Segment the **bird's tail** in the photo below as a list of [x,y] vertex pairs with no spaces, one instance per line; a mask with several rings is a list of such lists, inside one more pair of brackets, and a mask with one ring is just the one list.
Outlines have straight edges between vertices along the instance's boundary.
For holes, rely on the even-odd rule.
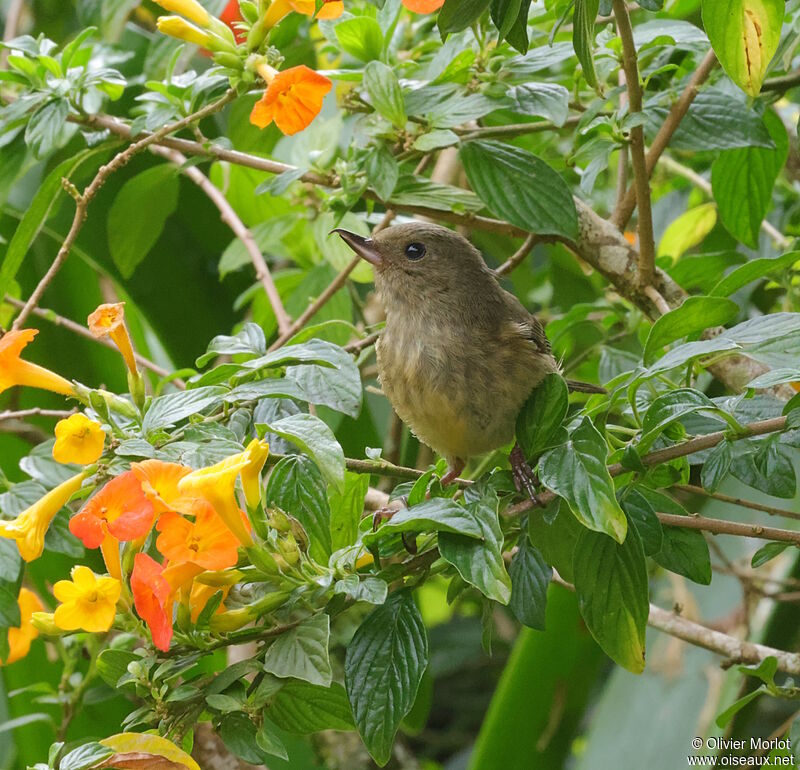
[[605,394],[607,393],[606,389],[600,386],[568,379],[566,381],[570,392],[577,392],[595,394]]

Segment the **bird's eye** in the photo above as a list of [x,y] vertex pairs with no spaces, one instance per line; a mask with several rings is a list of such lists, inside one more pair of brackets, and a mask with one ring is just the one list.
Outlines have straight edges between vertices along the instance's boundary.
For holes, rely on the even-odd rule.
[[425,256],[426,252],[426,248],[423,244],[416,242],[412,242],[407,245],[405,249],[405,255],[410,260],[418,260]]

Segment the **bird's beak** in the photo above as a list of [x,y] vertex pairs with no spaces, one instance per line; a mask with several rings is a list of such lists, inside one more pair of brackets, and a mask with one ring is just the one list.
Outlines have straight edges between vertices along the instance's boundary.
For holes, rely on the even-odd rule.
[[357,255],[376,266],[381,265],[383,259],[373,239],[364,237],[341,228],[338,228],[331,231],[331,233],[337,233]]

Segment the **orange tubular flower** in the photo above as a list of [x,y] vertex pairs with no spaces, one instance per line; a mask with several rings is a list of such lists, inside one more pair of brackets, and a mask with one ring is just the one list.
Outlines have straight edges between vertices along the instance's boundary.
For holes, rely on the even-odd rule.
[[216,611],[215,615],[225,611],[224,602],[230,590],[230,586],[213,586],[195,582],[192,587],[189,601],[190,607],[190,614],[192,622],[196,622],[200,614],[203,610],[208,602],[217,592],[221,590],[223,595],[223,599]]
[[69,396],[75,396],[73,385],[66,379],[45,368],[21,359],[20,355],[22,351],[34,338],[38,334],[38,330],[32,329],[6,332],[0,339],[0,393],[9,388],[18,385],[40,388]]
[[444,0],[402,0],[402,5],[412,12],[423,14],[431,13],[439,9],[444,4]]
[[44,610],[44,606],[36,594],[22,586],[18,598],[18,605],[20,610],[21,620],[20,626],[10,628],[8,632],[8,641],[10,650],[8,658],[4,661],[6,665],[13,663],[23,658],[28,654],[32,640],[38,636],[38,631],[31,622],[33,613]]
[[153,504],[145,497],[138,479],[132,472],[128,471],[110,481],[85,504],[79,513],[70,520],[69,530],[89,548],[98,548],[108,535],[121,541],[129,541],[145,536],[152,526],[154,515]]
[[121,582],[115,578],[95,575],[87,566],[75,566],[71,573],[72,580],[57,581],[53,589],[54,595],[61,603],[54,613],[54,623],[62,630],[83,630],[96,633],[108,631],[112,626],[116,612],[116,605],[121,593]]
[[122,355],[131,374],[139,374],[129,334],[124,320],[124,302],[120,303],[102,304],[87,318],[87,326],[94,337],[100,339],[106,336],[110,336]]
[[254,544],[248,527],[243,521],[242,515],[235,498],[235,484],[237,476],[248,465],[249,457],[246,452],[231,456],[212,466],[196,470],[185,476],[178,483],[178,491],[189,497],[201,497],[210,503],[223,521],[244,546],[249,547]]
[[152,459],[131,465],[131,470],[139,481],[144,494],[153,504],[157,514],[182,507],[183,499],[178,490],[178,484],[181,479],[192,471],[188,466]]
[[102,454],[105,441],[105,434],[100,424],[90,419],[83,414],[78,413],[57,422],[55,429],[55,436],[56,440],[53,449],[53,457],[57,462],[65,464],[74,463],[84,465],[88,465],[97,461]]
[[163,575],[163,567],[146,554],[139,553],[134,556],[134,566],[131,576],[130,583],[136,610],[139,615],[147,624],[150,630],[153,642],[157,649],[166,652],[169,648],[173,633],[172,622],[172,589]]
[[239,541],[215,512],[212,506],[204,501],[198,501],[194,523],[176,513],[168,512],[160,517],[157,527],[160,534],[157,539],[156,546],[160,553],[168,559],[171,565],[188,562],[193,563],[207,570],[221,570],[234,565],[238,559],[237,549]]
[[[316,0],[273,0],[264,19],[264,26],[269,29],[279,23],[291,10],[307,16],[313,16],[316,8]],[[317,15],[317,19],[336,19],[343,13],[344,5],[343,0],[325,0],[324,4]]]
[[302,64],[280,72],[267,65],[262,65],[258,67],[259,74],[269,84],[261,100],[255,104],[250,116],[250,122],[261,129],[274,122],[285,135],[293,135],[305,129],[315,118],[321,110],[324,98],[332,87],[332,81]]
[[75,492],[79,490],[87,473],[83,472],[72,477],[56,487],[14,519],[10,521],[0,521],[0,537],[16,540],[20,554],[27,563],[42,556],[44,548],[44,539],[51,522]]

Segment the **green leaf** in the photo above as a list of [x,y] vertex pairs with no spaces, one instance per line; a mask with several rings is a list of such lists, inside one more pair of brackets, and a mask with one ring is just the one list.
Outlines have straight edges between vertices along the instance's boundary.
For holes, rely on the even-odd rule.
[[670,256],[675,260],[679,259],[686,251],[701,243],[714,227],[717,220],[717,209],[713,202],[699,205],[688,210],[671,222],[664,232],[658,246],[658,257]]
[[493,141],[470,141],[461,146],[460,155],[471,186],[491,211],[511,223],[529,232],[559,235],[574,240],[578,235],[577,216],[574,202],[567,186],[559,174],[543,161],[525,150]]
[[[670,146],[677,150],[721,150],[751,146],[772,147],[773,143],[761,117],[747,102],[743,95],[734,95],[716,88],[706,88],[699,93],[670,141]],[[646,104],[648,117],[647,132],[652,135],[660,128],[669,111],[668,104]],[[656,24],[663,24],[661,19]]]
[[98,743],[87,743],[72,750],[63,756],[60,760],[58,766],[60,770],[85,770],[95,766],[115,753],[114,750],[102,745]]
[[647,499],[637,489],[629,487],[620,502],[629,519],[633,524],[642,542],[645,555],[651,556],[659,552],[662,548],[663,538],[662,526],[653,508]]
[[316,463],[325,479],[339,491],[344,490],[345,458],[342,449],[328,425],[319,418],[309,414],[302,413],[283,418],[268,424],[257,424],[257,428],[277,435],[293,443],[310,456]]
[[529,83],[516,86],[510,89],[507,95],[514,100],[513,111],[520,114],[532,116],[539,116],[551,120],[555,126],[562,126],[568,117],[569,109],[569,92],[563,85],[547,83]]
[[464,508],[483,533],[483,542],[462,534],[443,532],[439,533],[439,547],[442,557],[454,566],[463,580],[479,589],[485,596],[502,604],[508,604],[511,593],[511,581],[506,569],[502,555],[503,535],[499,524],[497,510],[497,498],[492,496],[471,501]]
[[17,596],[13,589],[15,588],[7,583],[0,583],[0,628],[20,627],[21,623],[20,609],[18,603]]
[[365,169],[369,183],[382,201],[389,200],[397,184],[399,177],[399,171],[397,162],[392,154],[384,145],[380,145],[368,156]]
[[528,515],[528,530],[530,541],[535,544],[544,557],[545,562],[553,566],[564,579],[573,582],[572,570],[574,547],[580,534],[584,528],[570,511],[566,502],[557,498],[542,512],[535,510]]
[[498,40],[501,41],[505,38],[515,22],[523,4],[521,0],[492,0],[490,11],[492,20],[498,31]]
[[762,686],[748,693],[737,700],[726,709],[721,712],[716,718],[715,722],[718,727],[725,728],[737,713],[747,705],[761,695],[768,691]]
[[710,327],[723,325],[735,318],[739,311],[738,305],[731,300],[723,297],[702,297],[694,296],[688,298],[678,307],[659,317],[652,326],[646,341],[643,356],[645,366],[653,363],[659,351],[665,346],[677,340],[690,335],[697,334]]
[[670,571],[683,576],[701,585],[709,585],[712,577],[709,548],[701,532],[680,527],[662,526],[663,536],[662,548],[658,553],[653,555],[654,560],[661,566]]
[[367,576],[362,579],[357,575],[351,575],[346,576],[334,584],[334,593],[347,595],[352,601],[363,601],[372,604],[380,605],[385,602],[388,591],[388,585],[381,579]]
[[690,388],[679,388],[662,394],[654,400],[648,408],[642,422],[642,435],[636,449],[641,456],[647,451],[662,432],[671,424],[690,414],[703,411],[717,413],[721,411],[704,393]]
[[331,536],[330,515],[324,482],[317,466],[307,457],[300,455],[285,457],[272,469],[266,488],[265,499],[267,507],[276,507],[294,516],[301,524],[309,536],[309,552],[312,558],[321,564],[326,565],[331,553]]
[[728,474],[730,470],[733,457],[731,443],[726,440],[721,442],[709,452],[705,459],[701,473],[701,481],[703,488],[710,492],[715,492]]
[[641,673],[644,668],[645,631],[649,612],[648,583],[644,551],[636,530],[632,528],[622,545],[603,534],[584,529],[576,545],[573,560],[574,580],[581,614],[589,630],[602,649],[617,663],[635,673]]
[[361,624],[347,648],[345,662],[345,682],[356,726],[370,754],[379,766],[384,766],[390,759],[393,740],[400,723],[413,706],[422,676],[428,664],[428,642],[424,623],[410,591],[404,590],[391,594],[384,605],[375,609]]
[[546,449],[564,432],[560,430],[568,409],[568,390],[566,382],[560,374],[550,372],[532,392],[520,411],[516,423],[516,438],[525,455],[529,459],[537,456]]
[[343,491],[338,491],[331,487],[328,491],[328,498],[330,513],[330,526],[332,550],[335,551],[355,543],[358,535],[358,527],[364,507],[364,502],[369,486],[369,475],[346,471]]
[[466,507],[448,498],[435,498],[413,506],[403,509],[396,513],[375,532],[364,534],[363,542],[369,547],[389,533],[434,531],[455,533],[470,538],[483,539],[483,527],[476,520],[473,513]]
[[449,129],[443,129],[441,130],[435,130],[422,134],[414,141],[413,148],[422,152],[428,152],[432,150],[450,146],[459,142],[459,136]]
[[595,71],[593,54],[595,35],[595,24],[599,7],[599,0],[576,0],[573,18],[573,45],[575,52],[582,67],[584,76],[588,84],[593,88],[597,87],[597,79]]
[[[160,237],[167,219],[177,208],[179,187],[176,168],[169,164],[162,164],[146,170],[126,182],[118,192],[110,208],[108,218],[108,245],[113,260],[123,277],[130,278],[137,267],[147,255]],[[131,222],[145,223],[139,227],[131,227]]]
[[553,570],[545,561],[541,554],[531,543],[524,533],[520,540],[517,552],[514,556],[509,570],[512,586],[509,606],[517,619],[525,625],[538,630],[545,630],[545,616],[547,593]]
[[67,101],[63,99],[54,99],[47,102],[36,110],[30,118],[27,124],[25,134],[25,141],[32,151],[35,157],[40,158],[45,156],[62,145],[70,133],[70,125],[67,120],[69,110]]
[[97,659],[96,666],[97,672],[103,680],[112,688],[116,688],[119,681],[124,675],[128,673],[128,665],[132,662],[141,660],[140,656],[128,651],[119,649],[106,649],[101,652]]
[[[774,149],[751,147],[728,150],[719,154],[713,163],[711,177],[713,196],[719,208],[720,219],[725,227],[734,237],[752,248],[757,248],[762,223],[769,207],[775,182],[786,161],[788,153],[788,140],[786,130],[780,118],[771,111],[766,111],[764,118],[765,123],[775,145]],[[726,296],[733,292],[729,291],[721,296]]]
[[477,211],[483,207],[482,202],[473,192],[448,185],[438,183],[425,178],[406,175],[398,180],[389,202],[409,206],[423,206],[444,211],[460,210]]
[[289,680],[277,693],[268,710],[269,717],[277,726],[288,732],[305,735],[327,730],[352,730],[354,726],[352,712],[345,689],[339,683],[333,683],[328,689],[298,680]]
[[713,296],[720,296],[727,297],[746,285],[761,278],[783,270],[800,261],[800,252],[792,251],[775,258],[756,258],[733,270],[716,284],[709,293]]
[[407,120],[402,91],[397,77],[393,69],[379,61],[370,61],[364,69],[363,81],[375,109],[395,126],[400,129],[404,128]]
[[462,31],[472,25],[483,13],[489,6],[490,0],[446,0],[438,13],[438,27],[443,36],[449,33]]
[[142,430],[146,434],[158,429],[166,428],[221,402],[226,389],[219,387],[209,386],[173,393],[158,397],[153,400],[143,420]]
[[261,327],[254,323],[247,322],[235,336],[222,335],[215,336],[208,345],[206,352],[196,360],[196,367],[201,368],[219,355],[232,355],[239,354],[262,355],[266,354],[266,342],[264,333]]
[[270,756],[274,756],[287,761],[289,759],[287,750],[274,726],[268,719],[264,718],[256,735],[256,744],[261,751]]
[[770,62],[777,49],[780,38],[784,12],[784,0],[702,0],[701,5],[703,24],[715,53],[725,71],[738,86],[750,96],[757,96]]
[[335,28],[335,34],[343,50],[361,61],[368,62],[380,59],[382,55],[384,40],[382,31],[377,21],[367,16],[357,16],[338,23]]
[[252,721],[243,712],[235,712],[223,715],[219,727],[219,734],[228,750],[240,759],[255,765],[260,765],[268,762],[269,753],[263,750],[257,741],[258,730]]
[[63,191],[62,179],[71,177],[83,162],[91,157],[105,151],[103,148],[83,151],[67,159],[54,168],[40,184],[22,219],[17,226],[9,243],[0,268],[0,298],[10,291],[11,284],[38,234],[46,221],[55,202]]
[[787,542],[770,542],[758,549],[753,555],[751,561],[751,565],[754,569],[764,565],[784,552],[791,544]]
[[606,467],[607,457],[606,443],[589,418],[584,417],[578,428],[573,432],[568,443],[548,451],[540,460],[539,473],[542,484],[567,501],[572,512],[585,527],[600,532],[605,532],[619,542],[625,541],[627,529],[626,518],[616,498],[613,482]]
[[264,670],[281,678],[294,678],[325,687],[330,686],[332,679],[332,671],[329,657],[330,617],[323,612],[313,616],[299,625],[281,634],[268,649],[264,661]]

